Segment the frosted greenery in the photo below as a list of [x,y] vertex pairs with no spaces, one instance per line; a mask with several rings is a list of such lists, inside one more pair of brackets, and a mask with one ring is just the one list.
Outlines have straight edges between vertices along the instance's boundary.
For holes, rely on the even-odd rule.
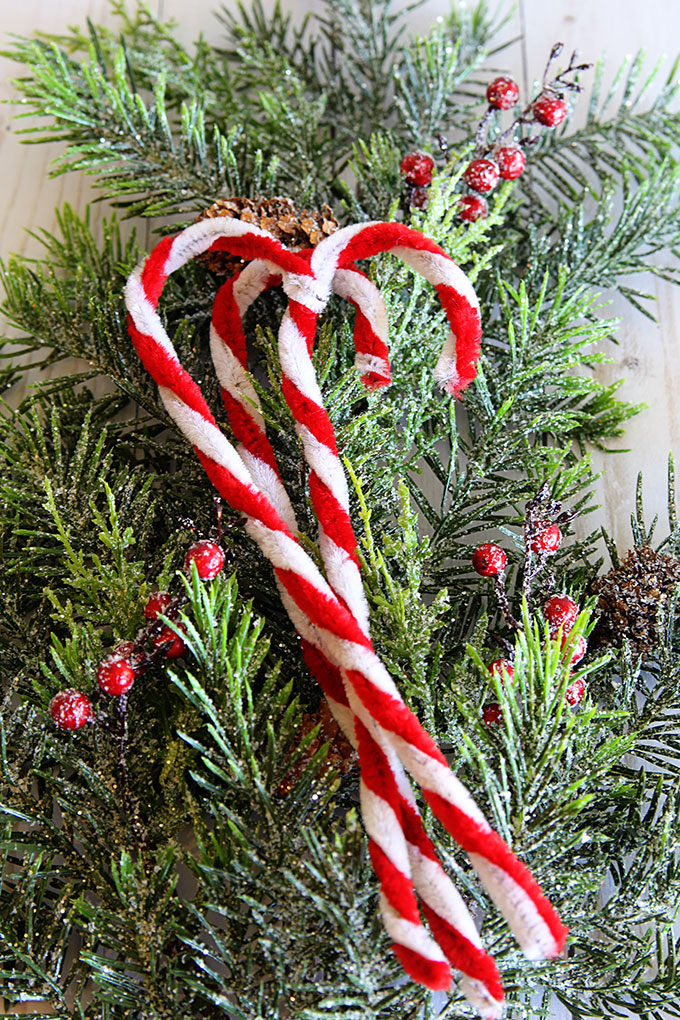
[[[481,298],[485,341],[477,379],[457,406],[433,388],[432,368],[444,338],[443,317],[428,286],[388,256],[374,260],[369,270],[387,300],[394,382],[387,391],[365,393],[352,366],[351,322],[342,303],[332,303],[321,324],[315,363],[347,468],[377,648],[405,695],[505,839],[529,865],[571,929],[566,957],[541,966],[525,961],[458,850],[439,830],[438,849],[482,925],[483,940],[500,962],[512,1020],[550,1015],[553,994],[579,1019],[680,1017],[674,919],[679,897],[680,665],[675,590],[655,600],[655,641],[641,657],[596,643],[571,675],[540,614],[521,601],[524,506],[543,488],[567,510],[588,514],[593,478],[587,450],[608,445],[635,412],[592,372],[617,329],[602,296],[613,288],[652,315],[639,275],[651,271],[677,281],[680,222],[676,67],[665,80],[638,56],[623,67],[612,93],[601,95],[602,67],[582,76],[589,112],[583,128],[545,132],[529,153],[527,173],[493,193],[488,219],[464,225],[455,209],[489,80],[503,63],[502,22],[485,3],[453,11],[421,39],[408,36],[404,6],[385,0],[328,0],[319,14],[298,25],[279,5],[218,12],[215,33],[188,50],[146,9],[119,6],[114,29],[89,25],[58,38],[15,39],[9,54],[25,66],[16,84],[26,142],[62,142],[54,173],[87,172],[110,207],[102,228],[65,206],[37,261],[11,257],[1,268],[8,336],[1,344],[0,533],[4,572],[0,606],[0,978],[7,1016],[16,1002],[40,999],[47,1015],[85,1020],[374,1020],[471,1016],[455,990],[447,1001],[403,980],[376,915],[377,893],[358,810],[358,769],[341,776],[325,768],[327,749],[302,722],[320,703],[267,566],[227,507],[224,512],[228,570],[207,585],[180,570],[194,531],[207,535],[215,521],[211,487],[162,407],[126,333],[122,286],[143,252],[123,219],[147,217],[157,236],[186,224],[218,197],[288,195],[302,207],[329,203],[342,223],[372,218],[402,219],[431,236],[468,271]],[[147,597],[156,586],[180,595],[188,652],[172,664],[158,656],[124,702],[98,696],[103,722],[72,735],[55,729],[46,710],[51,696],[67,686],[94,693],[96,666],[111,646],[138,634]],[[309,549],[317,552],[300,446],[280,390],[274,339],[282,304],[274,293],[261,300],[246,322],[269,431]],[[208,366],[207,333],[216,277],[194,265],[168,280],[161,309],[179,355],[217,410],[219,390]],[[553,591],[570,592],[583,608],[573,635],[592,633],[599,612],[589,587],[604,568],[594,535],[578,543],[570,537],[533,583],[532,608]],[[508,628],[489,583],[472,572],[469,556],[482,535],[509,550],[509,594],[522,630]],[[437,166],[426,211],[406,205],[398,162],[417,145],[433,153]],[[680,540],[670,464],[668,537],[656,540],[637,499],[631,542],[677,557]],[[505,688],[489,676],[486,663],[514,649],[515,683]],[[26,356],[52,372],[17,401]],[[564,689],[581,677],[588,691],[577,708],[565,704]],[[480,710],[497,700],[503,722],[488,728]],[[53,365],[75,357],[82,368],[59,377]],[[437,135],[445,136],[452,158],[441,155]],[[532,54],[538,76],[547,55]]]

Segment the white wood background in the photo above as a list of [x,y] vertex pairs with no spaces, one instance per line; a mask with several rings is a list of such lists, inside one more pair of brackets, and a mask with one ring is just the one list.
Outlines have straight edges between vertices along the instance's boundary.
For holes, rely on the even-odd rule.
[[[607,456],[594,452],[593,459],[602,476],[598,486],[598,523],[604,523],[622,551],[630,545],[629,514],[632,509],[637,471],[644,469],[646,501],[650,516],[657,511],[665,521],[667,453],[673,449],[680,455],[680,414],[676,409],[676,395],[680,389],[680,293],[669,286],[650,278],[648,286],[657,297],[658,327],[618,300],[611,311],[623,317],[618,346],[610,349],[615,363],[600,370],[602,380],[626,379],[620,395],[631,402],[647,402],[649,408],[629,425],[626,438],[613,445],[624,452]],[[670,46],[672,59],[680,48],[680,2],[673,0],[521,0],[507,33],[509,39],[524,32],[524,44],[515,43],[499,60],[525,87],[539,74],[551,45],[559,40],[591,60],[606,51],[613,71],[625,55],[644,47],[652,64]],[[49,163],[57,151],[54,146],[22,146],[15,135],[12,106],[0,106],[0,178],[5,198],[0,214],[0,253],[4,258],[11,252],[37,254],[40,246],[25,233],[27,229],[55,227],[54,208],[67,200],[81,212],[93,195],[84,177],[75,175],[48,180]],[[0,32],[27,35],[34,31],[59,32],[72,23],[83,25],[88,15],[96,24],[112,21],[107,0],[0,0]],[[179,36],[187,44],[201,32],[210,35],[220,32],[212,11],[219,6],[218,0],[149,0],[149,6],[163,18],[173,17],[180,23]],[[411,16],[416,31],[425,30],[433,18],[449,10],[447,0],[431,0]],[[12,96],[10,80],[21,69],[4,60],[1,67],[0,99]],[[299,13],[314,5],[298,0],[282,0]],[[29,1003],[20,1012],[33,1012]],[[94,217],[104,210],[98,206]]]

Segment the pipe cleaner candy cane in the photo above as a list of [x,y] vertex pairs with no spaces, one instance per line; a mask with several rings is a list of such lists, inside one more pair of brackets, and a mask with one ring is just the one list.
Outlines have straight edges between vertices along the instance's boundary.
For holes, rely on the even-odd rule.
[[[528,957],[557,956],[567,933],[535,881],[489,825],[436,746],[401,699],[398,690],[372,649],[344,475],[311,362],[317,319],[334,288],[354,299],[363,319],[354,335],[371,383],[388,378],[385,338],[375,327],[383,310],[376,290],[350,268],[356,260],[389,250],[434,284],[452,328],[437,365],[436,377],[455,395],[474,378],[480,333],[479,307],[468,281],[451,259],[427,238],[399,224],[363,224],[346,228],[321,242],[308,259],[290,252],[259,228],[234,220],[205,220],[160,243],[145,263],[131,275],[126,290],[131,336],[142,360],[158,384],[166,408],[193,445],[207,473],[222,495],[247,518],[247,530],[273,565],[284,603],[303,641],[307,661],[324,688],[337,717],[358,748],[362,777],[362,810],[374,866],[381,885],[381,914],[406,972],[433,989],[450,984],[449,961],[464,973],[463,991],[487,1018],[499,1016],[503,993],[494,963],[483,950],[465,906],[441,867],[420,819],[406,769],[417,782],[436,816],[468,854],[471,863]],[[213,356],[220,371],[220,340],[236,357],[224,357],[222,385],[227,407],[236,416],[250,402],[249,420],[241,431],[241,457],[222,434],[196,385],[180,364],[155,309],[167,275],[207,248],[223,249],[260,263],[231,291],[232,311],[213,322]],[[310,468],[310,492],[320,527],[320,546],[328,583],[295,538],[295,522],[247,375],[240,314],[271,281],[278,276],[290,302],[278,335],[284,394],[294,416]],[[435,939],[426,932],[419,917],[417,890]]]
[[[370,848],[378,873],[385,872],[380,845],[386,842],[394,849],[397,841],[408,857],[397,877],[404,887],[400,894],[402,912],[395,921],[389,900],[383,899],[382,910],[388,928],[396,936],[404,932],[398,932],[406,898],[410,924],[419,926],[415,938],[429,946],[430,941],[422,930],[410,884],[420,896],[427,917],[448,960],[462,972],[461,990],[485,1017],[497,1016],[504,996],[495,964],[483,949],[476,928],[464,902],[439,863],[433,846],[426,834],[410,786],[400,762],[384,738],[377,744],[351,710],[340,674],[313,644],[313,637],[302,645],[306,662],[323,689],[331,710],[345,735],[356,748],[361,733],[360,757],[363,764],[362,805],[369,832],[374,818],[380,821],[377,839],[371,838]],[[285,503],[281,500],[280,479],[276,465],[271,462],[272,450],[263,434],[259,402],[247,372],[242,315],[259,294],[282,278],[273,276],[264,263],[252,262],[237,276],[230,279],[219,290],[215,300],[211,328],[211,350],[232,430],[242,442],[242,459],[246,460],[259,484],[282,509],[283,518],[294,523],[294,514],[284,490]],[[355,271],[338,270],[333,280],[333,290],[353,303],[356,310],[354,338],[357,351],[355,363],[366,386],[386,385],[390,379],[387,345],[387,317],[381,295],[365,276]],[[362,589],[359,600],[348,603],[356,619],[368,618]],[[450,978],[448,966],[440,960],[441,982],[447,988]],[[390,799],[385,798],[385,781],[369,782],[382,774],[388,776]],[[279,585],[282,598],[292,616],[296,610]],[[393,829],[399,828],[396,839],[386,831],[385,813]],[[374,801],[382,802],[375,811]]]

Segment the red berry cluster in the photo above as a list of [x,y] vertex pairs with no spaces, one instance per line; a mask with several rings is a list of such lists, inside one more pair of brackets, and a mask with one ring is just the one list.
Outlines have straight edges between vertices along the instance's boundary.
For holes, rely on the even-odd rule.
[[[573,627],[578,615],[579,609],[575,601],[565,594],[553,594],[546,602],[543,608],[543,614],[548,623],[549,631],[551,638],[559,640],[562,647],[570,644],[569,667],[577,665],[585,655],[587,648],[587,642],[584,636],[580,635],[572,643],[570,636]],[[567,689],[565,695],[567,701],[571,706],[579,703],[585,692],[585,684],[582,679],[577,679]]]
[[[182,599],[167,592],[156,591],[148,599],[143,610],[144,616],[150,622],[139,631],[134,641],[120,642],[98,666],[96,676],[99,690],[116,698],[128,694],[134,683],[157,658],[176,659],[183,655],[187,646],[176,630],[183,631],[182,626],[176,622]],[[55,695],[49,703],[50,715],[57,728],[69,730],[79,729],[95,717],[92,703],[88,697],[75,689],[66,689]],[[225,561],[225,554],[218,544],[207,540],[194,542],[185,555],[185,571],[190,572],[193,563],[201,580],[211,580],[222,571]],[[175,630],[159,618],[161,614],[174,622]]]
[[[513,180],[520,176],[525,166],[525,156],[519,145],[513,143],[508,145],[502,144],[493,147],[478,145],[479,155],[470,162],[463,175],[463,179],[472,193],[464,195],[460,200],[458,210],[460,218],[469,223],[488,216],[488,204],[482,196],[487,194],[495,188],[500,180]],[[480,129],[482,137],[491,114],[495,111],[509,110],[515,106],[519,97],[519,88],[513,78],[501,76],[493,80],[489,85],[486,93],[489,109]],[[508,133],[500,137],[502,141]]]
[[[570,643],[570,634],[578,615],[578,604],[566,594],[554,594],[548,598],[543,608],[543,614],[547,622],[551,638],[558,640],[563,648]],[[496,659],[488,665],[489,674],[499,682],[502,688],[514,681],[514,668],[512,663],[504,659]],[[578,678],[566,687],[565,700],[568,705],[575,706],[583,699],[586,689],[585,680]],[[495,701],[484,706],[482,713],[483,722],[490,727],[502,722],[502,707]],[[570,648],[569,667],[575,666],[585,655],[587,648],[587,640],[580,634]]]
[[[572,54],[569,66],[553,78],[549,79],[549,71],[552,61],[562,52],[562,44],[557,43],[552,49],[543,77],[541,90],[537,98],[521,110],[511,125],[491,144],[487,132],[492,119],[497,112],[516,108],[519,98],[519,87],[512,78],[505,76],[496,77],[488,86],[486,92],[488,108],[479,126],[475,155],[463,174],[463,178],[471,193],[461,196],[458,207],[458,214],[465,222],[473,222],[488,215],[488,205],[484,197],[496,187],[500,180],[516,180],[523,172],[527,163],[523,148],[536,141],[538,136],[531,136],[531,128],[537,125],[541,128],[555,128],[567,118],[568,109],[563,97],[566,90],[580,91],[580,86],[568,76],[592,66],[575,64],[576,54]],[[517,141],[520,125],[529,125],[529,133]]]
[[402,159],[400,165],[400,170],[408,189],[408,204],[419,209],[425,208],[427,204],[430,184],[432,180],[435,163],[432,156],[419,150],[415,150],[405,155]]
[[[522,590],[532,612],[534,608],[533,584],[538,574],[545,573],[544,585],[555,583],[547,567],[549,558],[557,552],[562,543],[562,531],[560,526],[569,523],[575,514],[562,511],[561,504],[551,496],[547,482],[526,506],[524,525],[524,562],[522,575]],[[559,642],[568,657],[567,667],[570,671],[585,655],[587,648],[586,638],[580,635],[574,639],[572,632],[579,610],[577,603],[569,595],[556,593],[550,596],[543,606],[543,615],[548,624],[550,637]],[[471,559],[473,569],[480,575],[492,581],[498,604],[507,624],[516,632],[522,632],[523,626],[513,615],[505,583],[505,571],[508,561],[507,553],[498,545],[488,542],[475,547]],[[491,677],[503,687],[514,682],[514,667],[511,661],[503,658],[494,660],[487,667]],[[569,705],[576,705],[582,700],[586,688],[583,680],[579,677],[566,688],[565,699]],[[486,725],[491,726],[502,720],[501,706],[494,702],[483,707],[482,718]],[[498,638],[501,644],[510,647],[506,639]]]

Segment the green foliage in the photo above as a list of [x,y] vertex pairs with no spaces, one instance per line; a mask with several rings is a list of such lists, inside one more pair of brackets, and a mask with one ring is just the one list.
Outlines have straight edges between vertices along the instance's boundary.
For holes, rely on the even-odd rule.
[[[508,625],[492,589],[470,567],[471,549],[484,535],[508,548],[507,597],[515,605],[522,577],[525,507],[543,487],[569,511],[588,512],[592,480],[588,447],[606,448],[635,411],[595,377],[618,323],[606,317],[604,291],[615,290],[648,314],[643,271],[677,283],[679,241],[676,67],[664,82],[634,57],[601,100],[599,65],[584,126],[544,133],[530,151],[527,173],[493,193],[488,218],[466,225],[457,218],[458,197],[504,21],[483,2],[455,9],[416,40],[405,31],[412,7],[383,0],[330,0],[298,26],[278,3],[267,11],[258,0],[220,15],[227,38],[184,48],[149,10],[114,4],[118,24],[14,42],[10,54],[27,68],[17,83],[29,141],[63,143],[54,172],[82,171],[127,215],[185,222],[220,196],[288,194],[303,206],[331,202],[343,220],[396,219],[421,229],[467,270],[481,300],[485,340],[477,378],[458,405],[433,390],[433,368],[448,331],[433,288],[389,254],[365,268],[386,299],[394,383],[385,391],[365,392],[353,366],[351,311],[335,297],[321,320],[314,364],[348,473],[374,641],[398,684],[504,837],[531,867],[571,927],[569,954],[538,975],[520,955],[462,854],[440,831],[437,846],[502,965],[510,1018],[549,1016],[551,993],[578,1018],[679,1016],[676,938],[680,676],[676,591],[662,602],[655,645],[642,659],[592,651],[571,674],[566,663],[576,637],[592,627],[588,586],[601,566],[594,536],[566,542],[535,579],[516,634]],[[134,353],[125,324],[123,284],[142,252],[113,215],[96,227],[66,206],[38,259],[12,258],[1,268],[5,318],[19,335],[0,341],[0,382],[9,399],[0,416],[0,541],[5,569],[0,602],[0,972],[6,1004],[39,998],[48,1014],[85,1020],[186,1017],[375,1020],[470,1016],[456,991],[444,1006],[402,975],[376,917],[376,887],[358,814],[358,770],[340,777],[327,767],[330,740],[313,721],[319,701],[267,564],[226,507],[223,540],[233,574],[208,583],[176,573],[193,531],[207,535],[216,521],[209,487]],[[256,389],[307,550],[319,557],[299,438],[282,393],[276,334],[285,301],[272,291],[245,316]],[[179,594],[187,654],[171,666],[155,653],[125,699],[100,692],[94,674],[108,648],[138,634],[150,590]],[[215,278],[194,265],[168,280],[159,309],[179,356],[218,415],[219,391],[206,351]],[[53,693],[71,685],[91,695],[97,721],[72,734],[54,729],[46,710]],[[569,591],[586,607],[562,650],[534,609],[553,591]],[[436,167],[425,210],[408,207],[399,163],[416,145],[434,153]],[[52,368],[18,405],[11,388],[24,377],[26,354],[37,370]],[[502,687],[484,663],[514,651],[515,682]],[[659,547],[677,559],[680,541],[671,471],[669,534]],[[640,547],[654,540],[638,494],[632,540]],[[588,683],[584,702],[569,707],[564,690],[578,678]],[[501,705],[501,724],[484,725],[481,708],[493,699]],[[55,364],[79,358],[83,371],[58,378]],[[528,998],[540,980],[542,1003]]]
[[532,183],[550,197],[577,203],[585,189],[599,195],[613,178],[622,181],[626,174],[632,174],[640,184],[648,177],[651,169],[668,159],[676,160],[678,152],[678,115],[676,102],[680,89],[677,78],[678,62],[674,63],[664,81],[658,83],[664,61],[660,60],[648,74],[645,69],[646,55],[640,51],[625,58],[605,95],[601,95],[605,68],[604,59],[597,62],[585,125],[577,130],[567,132],[564,127],[550,141],[545,137],[541,140],[536,158],[531,160]]

